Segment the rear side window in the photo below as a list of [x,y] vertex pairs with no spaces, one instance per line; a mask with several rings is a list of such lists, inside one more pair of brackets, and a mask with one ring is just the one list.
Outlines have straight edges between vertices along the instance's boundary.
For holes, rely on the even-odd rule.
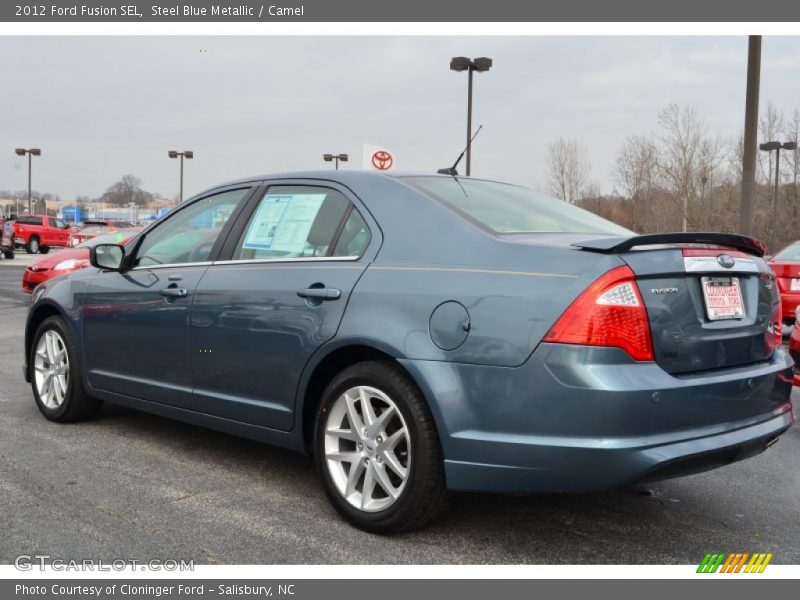
[[800,261],[800,244],[794,244],[782,250],[773,257],[772,260],[777,261]]
[[22,217],[17,220],[18,223],[28,225],[42,225],[42,219],[39,217]]
[[353,208],[342,229],[332,255],[339,257],[360,257],[366,249],[371,239],[371,234],[366,223],[357,210]]
[[270,188],[255,209],[233,254],[235,260],[318,257],[331,255],[332,247],[351,208],[351,203],[344,195],[334,189],[312,186],[275,186]]
[[423,193],[442,202],[460,214],[497,234],[530,233],[586,233],[631,236],[632,232],[592,213],[560,200],[543,195],[526,188],[494,182],[450,177],[411,177],[404,180]]

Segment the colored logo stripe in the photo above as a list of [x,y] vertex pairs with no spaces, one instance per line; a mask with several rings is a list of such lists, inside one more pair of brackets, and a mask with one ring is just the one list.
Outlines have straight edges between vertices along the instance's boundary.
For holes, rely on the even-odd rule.
[[723,553],[706,553],[696,571],[698,573],[763,573],[766,567],[772,559],[774,555],[771,553],[756,553],[738,552],[729,554]]

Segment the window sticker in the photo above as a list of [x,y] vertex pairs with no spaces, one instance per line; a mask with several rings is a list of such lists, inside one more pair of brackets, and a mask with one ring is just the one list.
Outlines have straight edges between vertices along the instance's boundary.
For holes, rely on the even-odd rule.
[[305,249],[309,232],[327,194],[296,194],[292,195],[267,195],[260,204],[249,227],[242,248],[258,250],[270,250],[300,255]]

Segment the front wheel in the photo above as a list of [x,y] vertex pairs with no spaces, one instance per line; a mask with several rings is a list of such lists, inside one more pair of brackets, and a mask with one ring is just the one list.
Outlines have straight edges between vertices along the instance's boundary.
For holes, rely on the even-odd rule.
[[33,393],[38,408],[47,419],[59,422],[71,422],[84,420],[94,415],[100,407],[101,403],[87,395],[81,378],[77,346],[71,333],[60,317],[53,316],[44,320],[37,330],[31,348],[29,363]]
[[422,395],[410,377],[395,363],[387,361],[370,361],[351,366],[334,378],[325,391],[317,416],[315,436],[315,459],[326,494],[336,509],[348,520],[361,529],[375,533],[387,534],[419,528],[434,518],[444,506],[446,494],[442,452],[433,419]]

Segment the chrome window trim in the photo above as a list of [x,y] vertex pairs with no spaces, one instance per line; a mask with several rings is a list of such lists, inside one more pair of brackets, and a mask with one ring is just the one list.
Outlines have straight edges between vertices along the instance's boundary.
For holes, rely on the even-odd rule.
[[[735,263],[731,268],[725,268],[719,264],[716,256],[685,256],[684,259],[685,272],[690,273],[705,273],[709,272],[720,273],[760,273],[759,268],[755,261],[749,258],[738,257],[734,257]],[[719,253],[724,255],[724,252]]]
[[146,270],[154,270],[167,268],[186,267],[194,267],[209,266],[214,263],[211,261],[205,261],[201,262],[174,263],[147,265],[138,265],[129,270],[131,271]]
[[280,257],[276,258],[254,259],[238,259],[184,263],[175,263],[148,265],[139,265],[131,269],[131,271],[164,269],[165,268],[192,267],[197,267],[217,265],[240,264],[281,263],[330,262],[342,261],[345,262],[350,262],[359,260],[360,256],[350,256],[346,257],[304,257],[284,258]]
[[214,261],[213,265],[244,264],[277,263],[288,263],[325,262],[334,262],[338,261],[349,262],[358,260],[361,256],[333,257],[322,256],[318,257],[282,257],[254,259],[231,259]]

